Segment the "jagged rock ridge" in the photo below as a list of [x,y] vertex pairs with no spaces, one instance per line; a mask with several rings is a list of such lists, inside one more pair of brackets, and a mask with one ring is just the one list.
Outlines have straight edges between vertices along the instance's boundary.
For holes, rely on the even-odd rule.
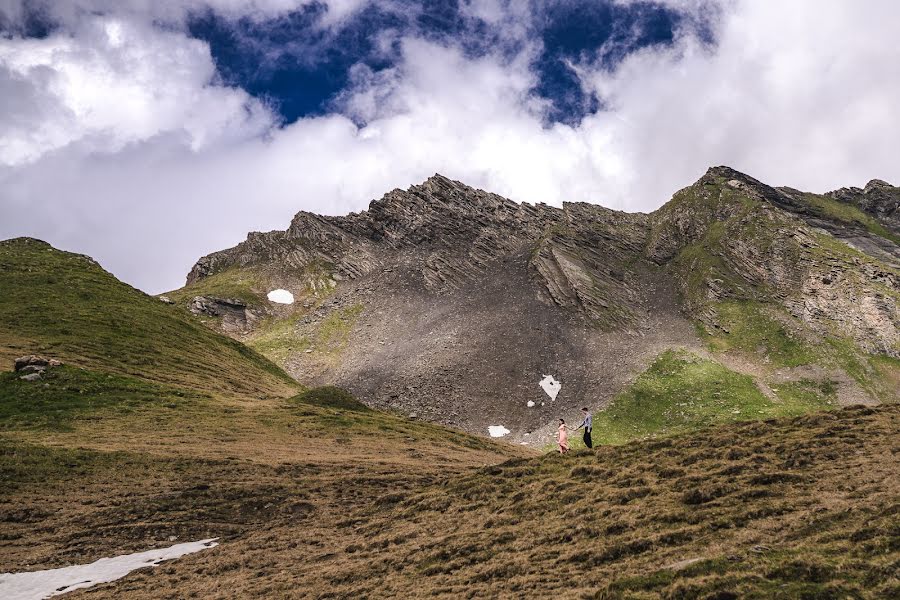
[[[664,348],[675,347],[703,348],[693,324],[714,332],[729,329],[722,311],[736,302],[757,303],[801,337],[847,339],[864,352],[900,357],[900,247],[895,236],[898,189],[879,181],[818,196],[787,188],[774,188],[727,167],[715,167],[653,214],[617,212],[594,204],[565,203],[561,208],[518,203],[437,175],[407,190],[395,190],[372,202],[367,211],[334,218],[299,212],[287,230],[252,234],[241,245],[201,258],[188,275],[188,291],[235,272],[252,273],[257,293],[276,286],[291,290],[300,300],[294,313],[258,302],[258,323],[283,322],[291,328],[264,339],[273,356],[303,382],[343,384],[369,403],[482,432],[487,423],[507,425],[520,440],[559,413],[582,404],[602,405]],[[558,405],[543,396],[536,383],[547,373],[564,381]]]

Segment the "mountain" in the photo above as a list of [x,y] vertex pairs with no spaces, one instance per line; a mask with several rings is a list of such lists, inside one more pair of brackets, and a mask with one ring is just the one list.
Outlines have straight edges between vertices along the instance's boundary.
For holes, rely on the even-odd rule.
[[[550,422],[585,405],[597,410],[614,404],[625,415],[637,400],[629,385],[649,382],[675,351],[680,373],[692,373],[705,363],[706,383],[735,382],[713,420],[743,419],[750,405],[763,417],[784,414],[786,404],[794,407],[872,403],[896,399],[900,372],[900,231],[897,224],[899,189],[879,181],[822,195],[771,187],[728,167],[715,167],[652,214],[617,212],[594,204],[564,203],[561,208],[517,203],[436,175],[417,187],[389,192],[363,212],[334,217],[298,212],[286,231],[251,233],[243,244],[201,258],[188,274],[186,287],[167,295],[202,316],[210,326],[226,332],[268,356],[301,382],[346,386],[367,404],[484,434],[491,424],[511,429],[510,439],[542,445]],[[296,300],[291,306],[268,302],[267,292],[277,289],[289,290]],[[563,384],[555,401],[538,384],[548,374]],[[670,415],[659,422],[659,430],[679,429],[679,417]],[[689,391],[693,383],[682,378],[674,387]],[[632,427],[627,420],[610,426]]]
[[[486,247],[510,249],[492,254],[474,243],[485,229],[462,215],[450,233],[433,232],[395,248],[361,234],[299,247],[295,253],[201,276],[164,302],[119,282],[92,260],[27,238],[0,242],[0,358],[7,370],[0,370],[0,565],[14,573],[59,567],[201,539],[218,538],[219,546],[77,592],[100,598],[418,597],[767,598],[887,598],[897,596],[898,403],[838,408],[833,403],[849,391],[889,401],[897,366],[885,335],[857,339],[879,312],[864,303],[890,291],[891,262],[866,244],[891,252],[888,221],[849,202],[775,190],[807,209],[791,211],[732,191],[742,183],[733,173],[679,193],[664,212],[635,217],[582,206],[603,216],[592,225],[546,226],[529,248],[530,232],[503,212],[558,215],[577,208],[524,207],[496,200],[494,212],[510,226]],[[283,362],[316,360],[338,374],[347,355],[390,376],[391,365],[369,362],[355,345],[381,318],[405,332],[418,328],[414,309],[432,310],[434,328],[441,326],[441,313],[467,333],[438,342],[406,338],[406,350],[443,346],[457,376],[446,389],[469,389],[465,365],[517,364],[503,344],[476,360],[464,352],[503,338],[493,322],[558,326],[547,347],[582,349],[616,359],[635,343],[643,353],[632,381],[623,369],[613,373],[623,385],[594,420],[598,449],[549,454],[370,408],[338,387],[303,388],[258,352],[214,330],[227,330]],[[819,312],[793,314],[799,291],[781,282],[821,277],[826,267],[835,292],[811,298],[855,317],[825,321]],[[797,262],[764,261],[785,280],[746,269],[755,244],[791,248],[788,235],[801,244]],[[319,254],[332,243],[356,266],[367,251],[374,261],[366,273],[339,272]],[[267,305],[265,295],[278,283],[297,292],[294,305]],[[13,358],[34,353],[49,360],[38,372],[13,371]],[[547,398],[544,416],[563,408],[571,375],[560,371],[563,388],[554,406]],[[472,393],[473,424],[496,400]],[[471,200],[458,195],[444,210],[471,216]],[[525,331],[517,338],[523,358],[541,359]],[[282,231],[265,244],[275,252],[290,246]],[[412,368],[416,360],[393,349],[399,367]],[[422,407],[439,407],[447,398],[421,396]],[[7,598],[11,577],[0,573],[0,596]],[[316,334],[303,346],[295,331],[303,327]],[[494,369],[500,383],[521,375]],[[422,264],[436,265],[429,285]],[[500,287],[480,296],[493,277]],[[775,242],[759,231],[771,223]],[[835,327],[821,340],[818,327]],[[842,301],[853,292],[858,306]]]

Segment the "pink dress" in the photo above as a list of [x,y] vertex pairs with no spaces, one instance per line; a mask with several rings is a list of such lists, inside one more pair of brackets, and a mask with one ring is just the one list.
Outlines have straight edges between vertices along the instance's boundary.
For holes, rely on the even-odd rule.
[[560,453],[564,453],[569,450],[568,439],[568,435],[566,426],[564,424],[559,426],[558,433],[558,441],[559,449]]

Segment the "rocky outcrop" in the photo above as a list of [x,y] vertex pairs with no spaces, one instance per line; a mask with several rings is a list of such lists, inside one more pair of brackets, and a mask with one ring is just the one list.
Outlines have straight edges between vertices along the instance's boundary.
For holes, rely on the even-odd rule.
[[[889,238],[863,230],[861,225],[833,220],[824,225],[825,215],[820,204],[808,195],[789,188],[774,189],[724,166],[711,169],[697,183],[677,193],[671,202],[652,215],[654,227],[647,253],[652,260],[674,264],[686,309],[707,325],[718,327],[714,303],[725,300],[755,300],[782,307],[819,336],[843,335],[867,351],[900,357],[900,322],[898,308],[900,274],[890,258],[900,250]],[[878,239],[863,245],[857,242]]]
[[195,296],[191,301],[189,308],[191,312],[195,314],[218,318],[224,331],[231,333],[240,333],[248,331],[260,317],[257,312],[249,308],[246,303],[240,300],[231,298],[221,298],[209,296]]
[[14,360],[14,369],[21,380],[30,381],[36,381],[43,378],[44,373],[49,369],[61,366],[63,363],[57,359],[44,357],[36,355],[27,355]]
[[825,194],[841,202],[853,205],[877,219],[894,233],[900,235],[900,188],[878,179],[873,179],[867,183],[864,188],[846,187]]
[[[628,272],[620,263],[640,256],[647,230],[647,215],[631,215],[588,204],[566,204],[562,209],[543,205],[518,204],[505,198],[435,175],[420,185],[405,190],[395,190],[370,204],[368,211],[340,217],[321,216],[301,211],[285,232],[250,233],[246,241],[233,248],[200,258],[187,277],[189,286],[203,278],[231,268],[255,267],[295,273],[316,265],[337,281],[358,279],[377,271],[402,266],[424,290],[439,294],[455,290],[482,277],[492,264],[501,263],[525,251],[534,254],[529,267],[542,288],[545,299],[603,325],[628,322],[628,306],[636,299],[635,291],[624,284]],[[607,251],[615,251],[618,259],[607,262]]]

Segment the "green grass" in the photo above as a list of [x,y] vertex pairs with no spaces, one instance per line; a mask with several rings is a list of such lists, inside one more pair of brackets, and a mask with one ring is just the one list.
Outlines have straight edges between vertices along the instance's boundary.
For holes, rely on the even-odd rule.
[[842,369],[855,380],[859,383],[862,388],[883,402],[895,402],[900,401],[900,360],[885,355],[870,355],[859,350],[852,341],[842,338],[830,337],[825,339],[824,349],[827,354],[826,361]]
[[785,383],[772,387],[781,402],[777,407],[778,416],[799,416],[812,411],[833,409],[837,406],[836,399],[836,386],[834,382],[828,380],[824,381],[803,380]]
[[238,299],[249,305],[262,305],[266,303],[265,295],[257,291],[261,286],[260,278],[253,270],[233,268],[206,277],[188,286],[163,294],[179,303],[187,304],[196,296],[211,296],[221,298]]
[[248,394],[285,394],[297,386],[281,369],[243,344],[209,330],[180,308],[166,304],[119,281],[88,257],[57,250],[38,240],[21,238],[0,242],[0,357],[11,369],[11,359],[19,355],[34,353],[58,358],[67,363],[92,369],[211,393]]
[[336,310],[329,313],[319,326],[317,334],[317,345],[327,351],[340,351],[346,343],[353,326],[357,318],[364,308],[362,304],[354,304],[354,305]]
[[805,341],[789,332],[782,323],[767,314],[766,307],[760,303],[752,301],[727,301],[714,304],[715,310],[722,329],[714,330],[701,329],[701,333],[712,350],[719,352],[739,350],[751,353],[762,352],[774,366],[785,367],[793,367],[814,362],[819,355]]
[[371,409],[345,390],[334,386],[324,386],[307,390],[288,400],[285,405],[291,416],[289,423],[294,431],[298,429],[309,435],[339,435],[343,441],[353,440],[357,443],[368,444],[372,436],[383,438],[390,443],[398,443],[407,445],[426,444],[440,446],[454,446],[477,450],[493,450],[498,444],[492,440],[468,434],[461,431],[383,411]]
[[74,421],[81,418],[95,418],[101,414],[113,411],[119,415],[141,410],[156,410],[177,409],[187,402],[193,402],[206,397],[199,394],[130,377],[96,372],[77,368],[63,366],[48,370],[40,381],[23,381],[13,372],[0,373],[0,431],[16,431],[36,429],[69,430]]
[[301,335],[296,331],[299,321],[307,313],[297,310],[290,316],[282,319],[270,319],[263,323],[246,342],[250,347],[278,364],[283,364],[290,356],[310,349],[327,356],[337,356],[345,347],[357,318],[364,308],[362,304],[355,304],[348,307],[332,310],[309,336]]
[[[832,407],[833,385],[807,382],[786,385],[779,389],[780,402],[774,402],[762,394],[750,377],[730,370],[718,363],[682,351],[666,351],[626,390],[617,396],[606,409],[594,415],[593,441],[597,444],[622,444],[636,439],[677,434],[720,423],[789,416]],[[572,436],[572,449],[583,447],[580,435]]]
[[311,343],[306,337],[298,335],[295,331],[298,323],[305,313],[296,309],[290,316],[280,319],[274,317],[266,319],[246,342],[250,347],[278,364],[282,364],[293,354],[305,351],[311,347]]
[[815,215],[842,223],[859,225],[871,233],[889,240],[900,245],[900,237],[887,229],[874,218],[855,206],[838,201],[830,197],[807,193],[803,195],[803,199]]
[[0,437],[0,499],[13,494],[18,489],[34,485],[46,486],[52,482],[62,480],[78,480],[88,475],[99,473],[113,468],[121,469],[123,460],[138,468],[142,468],[153,462],[153,457],[147,455],[131,454],[123,452],[104,452],[82,449],[40,446],[7,439]]
[[344,389],[332,386],[325,386],[323,387],[313,388],[294,397],[293,401],[317,406],[347,410],[358,412],[370,412],[371,410],[364,404],[360,402],[351,394]]

